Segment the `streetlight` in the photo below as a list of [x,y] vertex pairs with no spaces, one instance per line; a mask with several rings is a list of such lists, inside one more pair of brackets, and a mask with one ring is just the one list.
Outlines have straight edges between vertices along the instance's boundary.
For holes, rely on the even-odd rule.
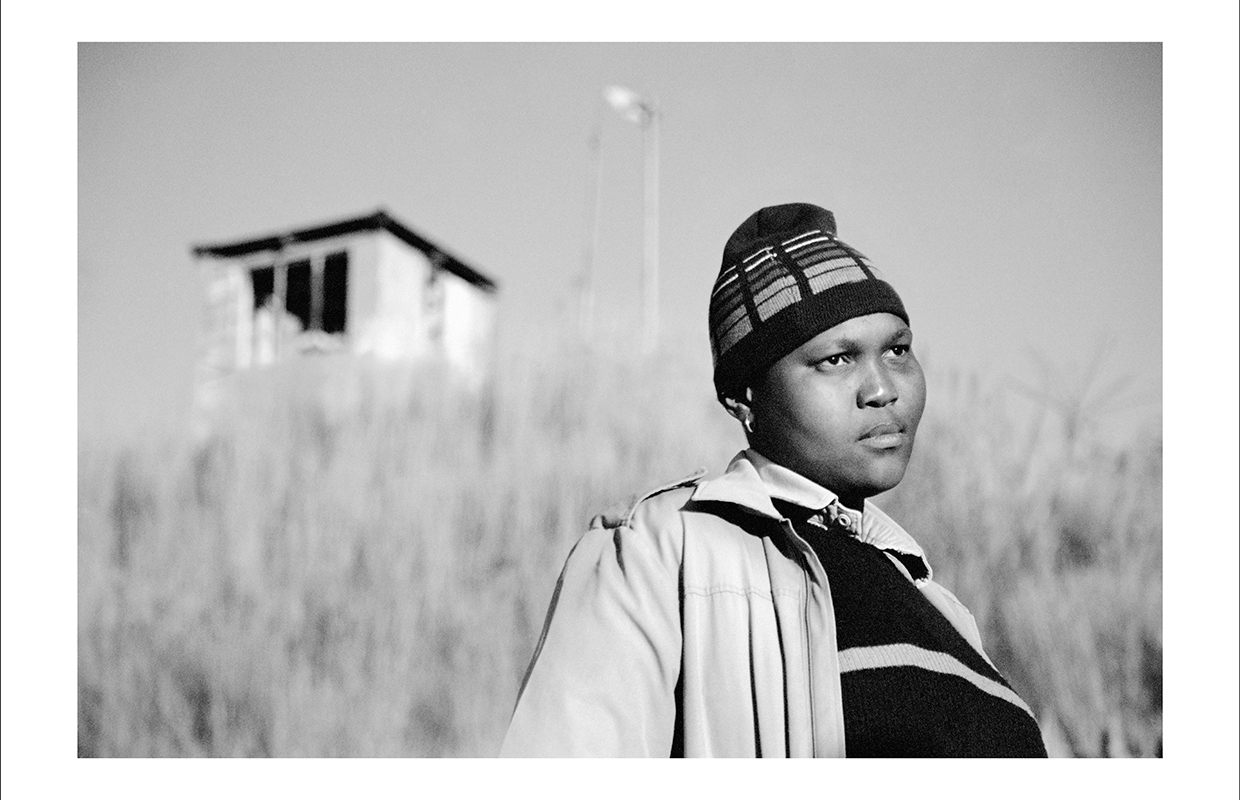
[[613,85],[605,90],[604,97],[608,104],[628,121],[642,127],[644,145],[644,265],[642,281],[643,307],[643,350],[648,354],[656,350],[658,335],[658,206],[659,200],[658,179],[659,163],[658,140],[658,116],[653,102],[627,88]]

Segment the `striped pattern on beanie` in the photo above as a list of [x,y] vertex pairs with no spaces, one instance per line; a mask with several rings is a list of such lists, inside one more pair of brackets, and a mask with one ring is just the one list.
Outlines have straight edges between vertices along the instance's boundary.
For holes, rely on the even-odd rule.
[[809,204],[800,203],[764,208],[750,217],[736,230],[725,248],[723,265],[710,298],[709,322],[716,386],[720,398],[742,392],[757,369],[764,369],[821,332],[851,317],[886,311],[909,320],[899,297],[864,255],[835,237],[835,221],[831,212]]

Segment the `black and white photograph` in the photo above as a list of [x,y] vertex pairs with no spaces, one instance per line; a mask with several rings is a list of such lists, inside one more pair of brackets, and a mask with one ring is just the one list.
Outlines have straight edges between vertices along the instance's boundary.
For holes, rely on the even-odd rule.
[[[605,40],[597,29],[499,42],[457,33],[438,41],[268,41],[223,35],[67,36],[54,44],[64,139],[34,152],[40,93],[23,87],[6,6],[4,146],[4,209],[4,763],[36,750],[80,775],[90,760],[419,759],[409,770],[486,758],[488,774],[535,776],[510,758],[869,758],[1199,759],[1236,745],[1236,67],[1234,27],[1213,101],[1183,90],[1192,39],[1081,32],[1015,42],[1010,30],[877,40],[840,42],[821,20],[796,41],[688,41]],[[53,715],[10,703],[42,668],[24,661],[51,641]],[[1229,123],[1194,154],[1189,115]],[[69,185],[43,190],[40,160],[55,161]],[[1233,793],[1237,777],[1220,768],[1202,791]],[[45,716],[38,742],[20,743],[21,719]],[[48,312],[54,297],[77,312],[65,332]],[[245,773],[210,772],[221,791]],[[992,760],[977,786],[1002,784]]]

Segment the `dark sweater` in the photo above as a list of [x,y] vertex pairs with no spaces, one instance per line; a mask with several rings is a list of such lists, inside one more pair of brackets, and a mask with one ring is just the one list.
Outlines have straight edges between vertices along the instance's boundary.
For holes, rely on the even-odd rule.
[[[817,554],[827,574],[835,613],[842,686],[847,756],[1046,757],[1037,722],[1003,677],[968,642],[882,551],[798,508],[781,504],[781,509]],[[892,552],[916,579],[926,576],[921,560]]]

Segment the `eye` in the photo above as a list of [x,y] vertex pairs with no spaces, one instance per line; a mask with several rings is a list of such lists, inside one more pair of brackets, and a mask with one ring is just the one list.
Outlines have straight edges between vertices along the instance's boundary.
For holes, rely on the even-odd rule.
[[898,357],[902,357],[910,352],[910,346],[906,344],[892,346],[891,350],[892,354]]
[[819,363],[820,366],[824,365],[834,367],[839,366],[844,363],[847,358],[847,354],[843,353],[838,353],[824,356]]

